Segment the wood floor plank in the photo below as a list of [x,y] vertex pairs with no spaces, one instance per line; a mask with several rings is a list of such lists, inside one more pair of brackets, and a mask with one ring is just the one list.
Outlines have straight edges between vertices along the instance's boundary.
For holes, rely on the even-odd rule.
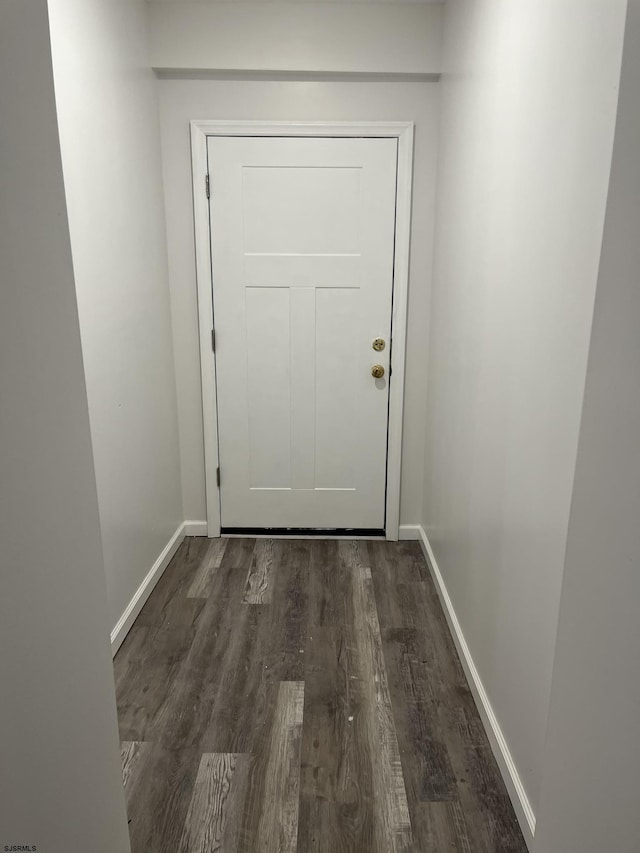
[[139,770],[140,765],[144,760],[144,756],[148,752],[149,744],[141,741],[123,741],[121,744],[121,759],[123,779],[123,785],[126,790],[131,788],[136,774]]
[[404,764],[404,775],[408,789],[412,789],[413,796],[420,802],[432,802],[453,801],[458,798],[457,780],[450,761],[446,740],[442,736],[439,726],[437,709],[432,703],[414,703],[406,706],[407,718],[406,728],[398,726],[403,731],[400,740],[404,748],[403,752],[412,756],[411,763]]
[[300,801],[298,843],[298,853],[366,853],[376,850],[371,813],[372,802],[368,803],[369,808],[364,810],[353,804],[338,803],[317,798],[302,797]]
[[411,850],[412,844],[411,824],[390,694],[388,685],[381,638],[370,569],[359,565],[354,571],[353,592],[354,602],[355,638],[359,648],[369,701],[365,709],[365,719],[371,756],[376,809],[374,813],[377,847],[378,852],[398,853]]
[[221,565],[217,573],[210,597],[204,601],[202,618],[210,629],[198,632],[172,684],[161,688],[167,698],[167,710],[163,717],[163,730],[154,736],[168,748],[199,747],[202,752],[241,752],[245,749],[221,749],[216,743],[213,749],[205,737],[211,726],[211,720],[220,704],[225,704],[229,693],[228,686],[234,683],[239,674],[239,668],[247,665],[243,652],[247,638],[247,615],[243,610],[241,601],[244,573],[236,568]]
[[436,702],[442,695],[441,673],[436,656],[433,640],[429,631],[415,628],[394,628],[381,631],[391,693],[393,701],[398,693],[406,702]]
[[415,593],[422,593],[420,586],[425,581],[415,580],[403,580],[408,574],[408,570],[400,571],[393,561],[385,558],[372,561],[378,564],[372,568],[372,574],[381,627],[384,630],[394,628],[417,628],[425,626],[425,615],[415,597]]
[[271,605],[258,605],[260,625],[259,630],[265,676],[274,682],[303,680],[305,647],[308,630],[309,575],[312,543],[304,540],[282,541],[273,580],[273,599]]
[[199,602],[185,602],[186,591],[192,582],[193,577],[206,553],[209,540],[203,537],[187,537],[180,546],[134,623],[138,626],[160,627],[170,620],[175,610],[182,610],[191,613],[198,610]]
[[[216,682],[210,686],[204,682],[203,687],[210,698],[210,709],[205,728],[201,731],[200,744],[205,752],[222,751],[249,752],[253,750],[255,740],[261,736],[260,724],[261,716],[265,709],[262,684],[263,668],[258,632],[258,615],[253,608],[247,608],[238,600],[237,605],[226,612],[222,619],[221,629],[213,646],[210,665],[216,668]],[[243,585],[239,584],[236,588],[240,597]],[[205,669],[204,678],[208,675]]]
[[429,580],[429,573],[419,543],[411,541],[392,542],[381,540],[362,543],[366,545],[367,555],[366,562],[370,567],[373,575],[383,573],[396,584],[401,583],[414,583]]
[[144,768],[135,774],[135,783],[127,792],[127,805],[131,846],[133,853],[174,853],[178,850],[198,768],[200,754],[197,749],[168,750],[158,744],[150,744],[144,762]]
[[515,815],[489,746],[478,748],[465,746],[453,734],[448,741],[449,754],[458,779],[459,799],[469,826],[473,828],[469,838],[472,853],[526,853],[526,848],[518,827]]
[[[113,661],[115,686],[118,696],[128,689],[130,669],[140,660],[146,658],[149,648],[146,642],[150,629],[146,627],[134,624],[126,637]],[[127,740],[126,736],[121,740]]]
[[300,750],[302,731],[304,703],[304,682],[282,682],[279,686],[274,724],[272,729],[269,756],[265,772],[265,794],[258,825],[256,849],[268,853],[295,853],[297,845],[300,768]]
[[357,806],[365,813],[370,813],[370,802],[373,797],[372,766],[364,722],[364,710],[368,699],[361,673],[352,632],[337,628],[315,628],[308,647],[305,675],[305,720],[302,749],[302,789],[304,795]]
[[248,570],[251,564],[257,540],[252,538],[240,537],[228,539],[219,567],[228,567]]
[[[126,659],[126,669],[117,680],[117,699],[120,736],[123,741],[154,740],[162,736],[163,728],[173,701],[180,701],[179,674],[196,635],[194,626],[184,626],[174,630],[142,628],[145,634],[135,653],[131,652]],[[116,659],[116,673],[120,668],[119,653]]]
[[350,598],[350,573],[339,553],[339,540],[318,540],[313,542],[311,549],[309,580],[309,633],[314,626],[343,627],[347,624],[346,613],[346,603]]
[[351,570],[358,570],[364,568],[369,568],[370,558],[366,542],[361,540],[340,540],[338,543],[338,554],[345,567]]
[[466,823],[460,802],[456,800],[449,802],[438,802],[420,803],[412,811],[412,820],[416,845],[416,849],[424,853],[471,853],[471,847]]
[[204,751],[260,752],[268,735],[275,704],[275,695],[268,686],[283,681],[303,680],[307,624],[307,598],[309,550],[305,543],[281,542],[274,551],[275,560],[271,577],[273,588],[273,604],[247,605],[241,602],[242,592],[238,598],[239,608],[234,604],[223,618],[223,626],[229,637],[226,650],[217,662],[217,683],[219,687],[209,725],[202,742]]
[[187,598],[207,598],[209,595],[212,574],[220,567],[229,539],[222,537],[209,540],[209,545],[206,553],[192,580],[187,592]]
[[272,539],[258,539],[256,544],[251,567],[248,573],[244,591],[243,602],[247,604],[271,604],[273,592],[273,574],[280,549],[279,543]]
[[385,658],[389,674],[389,684],[408,800],[410,807],[417,802],[454,801],[458,796],[457,780],[450,761],[446,740],[442,732],[439,711],[439,702],[442,692],[439,671],[427,649],[431,645],[429,634],[415,629],[397,629],[385,633],[383,643]]
[[181,853],[235,853],[238,848],[240,819],[242,812],[249,765],[251,760],[249,755],[205,753],[201,759],[179,849]]

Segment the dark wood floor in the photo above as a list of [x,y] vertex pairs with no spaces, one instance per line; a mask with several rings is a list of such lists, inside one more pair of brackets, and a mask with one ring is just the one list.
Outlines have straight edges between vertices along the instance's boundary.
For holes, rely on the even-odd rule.
[[435,853],[525,853],[526,848],[464,676],[420,548],[416,543],[310,540],[190,539],[184,541],[132,628],[115,660],[123,767],[133,853],[203,853],[207,851],[254,853],[394,853],[399,850]]

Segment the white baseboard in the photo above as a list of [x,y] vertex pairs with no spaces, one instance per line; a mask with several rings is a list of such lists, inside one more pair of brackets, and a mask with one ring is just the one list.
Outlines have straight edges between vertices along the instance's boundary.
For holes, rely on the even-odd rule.
[[185,536],[191,537],[194,536],[208,536],[208,525],[207,521],[200,521],[188,520],[184,522],[184,528]]
[[421,525],[400,525],[399,530],[399,535],[398,537],[400,541],[415,540],[421,540]]
[[514,761],[472,657],[432,549],[423,527],[417,526],[400,527],[400,539],[419,539],[428,565],[439,594],[447,621],[471,690],[494,754],[501,772],[528,848],[532,849],[536,823],[536,818],[519,775]]
[[183,540],[185,536],[185,523],[181,523],[157,559],[137,590],[111,633],[111,639],[112,655],[115,655],[139,613]]

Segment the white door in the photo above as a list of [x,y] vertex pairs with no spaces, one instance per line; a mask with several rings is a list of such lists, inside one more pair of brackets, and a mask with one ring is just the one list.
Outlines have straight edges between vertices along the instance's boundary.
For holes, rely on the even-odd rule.
[[[397,153],[397,139],[332,138],[210,137],[208,143],[213,282],[222,528],[384,529],[391,319],[393,276]],[[378,380],[371,374],[373,366],[381,364],[385,375]],[[385,341],[382,352],[372,348],[376,337]]]

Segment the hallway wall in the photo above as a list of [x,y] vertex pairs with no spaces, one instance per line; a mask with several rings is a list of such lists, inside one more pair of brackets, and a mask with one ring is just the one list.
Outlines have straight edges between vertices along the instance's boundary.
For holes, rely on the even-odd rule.
[[115,626],[139,586],[183,520],[179,462],[177,412],[164,219],[156,83],[149,66],[145,4],[140,0],[50,0],[51,31],[57,106],[95,464],[111,628]]
[[439,5],[397,3],[325,2],[190,2],[183,0],[149,2],[149,15],[152,67],[174,73],[192,70],[256,72],[266,75],[275,72],[303,72],[324,73],[431,74],[439,72],[443,8]]
[[620,102],[588,368],[563,582],[556,656],[553,680],[536,853],[637,853],[639,848],[638,785],[640,698],[640,621],[637,616],[640,599],[640,381],[640,239],[640,113],[637,106],[640,83],[640,0],[630,0],[623,58]]
[[461,629],[523,787],[522,802],[534,812],[538,805],[560,595],[588,350],[610,168],[626,2],[622,0],[549,0],[512,3],[505,0],[449,0],[446,8],[442,87],[443,105],[429,365],[423,523]]
[[428,321],[435,186],[438,101],[438,84],[420,82],[404,83],[373,82],[160,80],[162,149],[167,219],[171,296],[175,346],[185,518],[199,522],[205,519],[204,459],[195,265],[189,124],[190,119],[234,119],[332,121],[414,120],[415,126],[414,188],[405,392],[404,449],[401,492],[401,524],[418,524],[422,502],[422,465],[424,444],[426,391],[423,371],[427,359]]
[[0,680],[2,700],[0,735],[0,850],[87,851],[94,853],[129,853],[129,844],[120,761],[113,675],[108,637],[107,606],[89,422],[55,104],[46,0],[0,0],[0,430]]

